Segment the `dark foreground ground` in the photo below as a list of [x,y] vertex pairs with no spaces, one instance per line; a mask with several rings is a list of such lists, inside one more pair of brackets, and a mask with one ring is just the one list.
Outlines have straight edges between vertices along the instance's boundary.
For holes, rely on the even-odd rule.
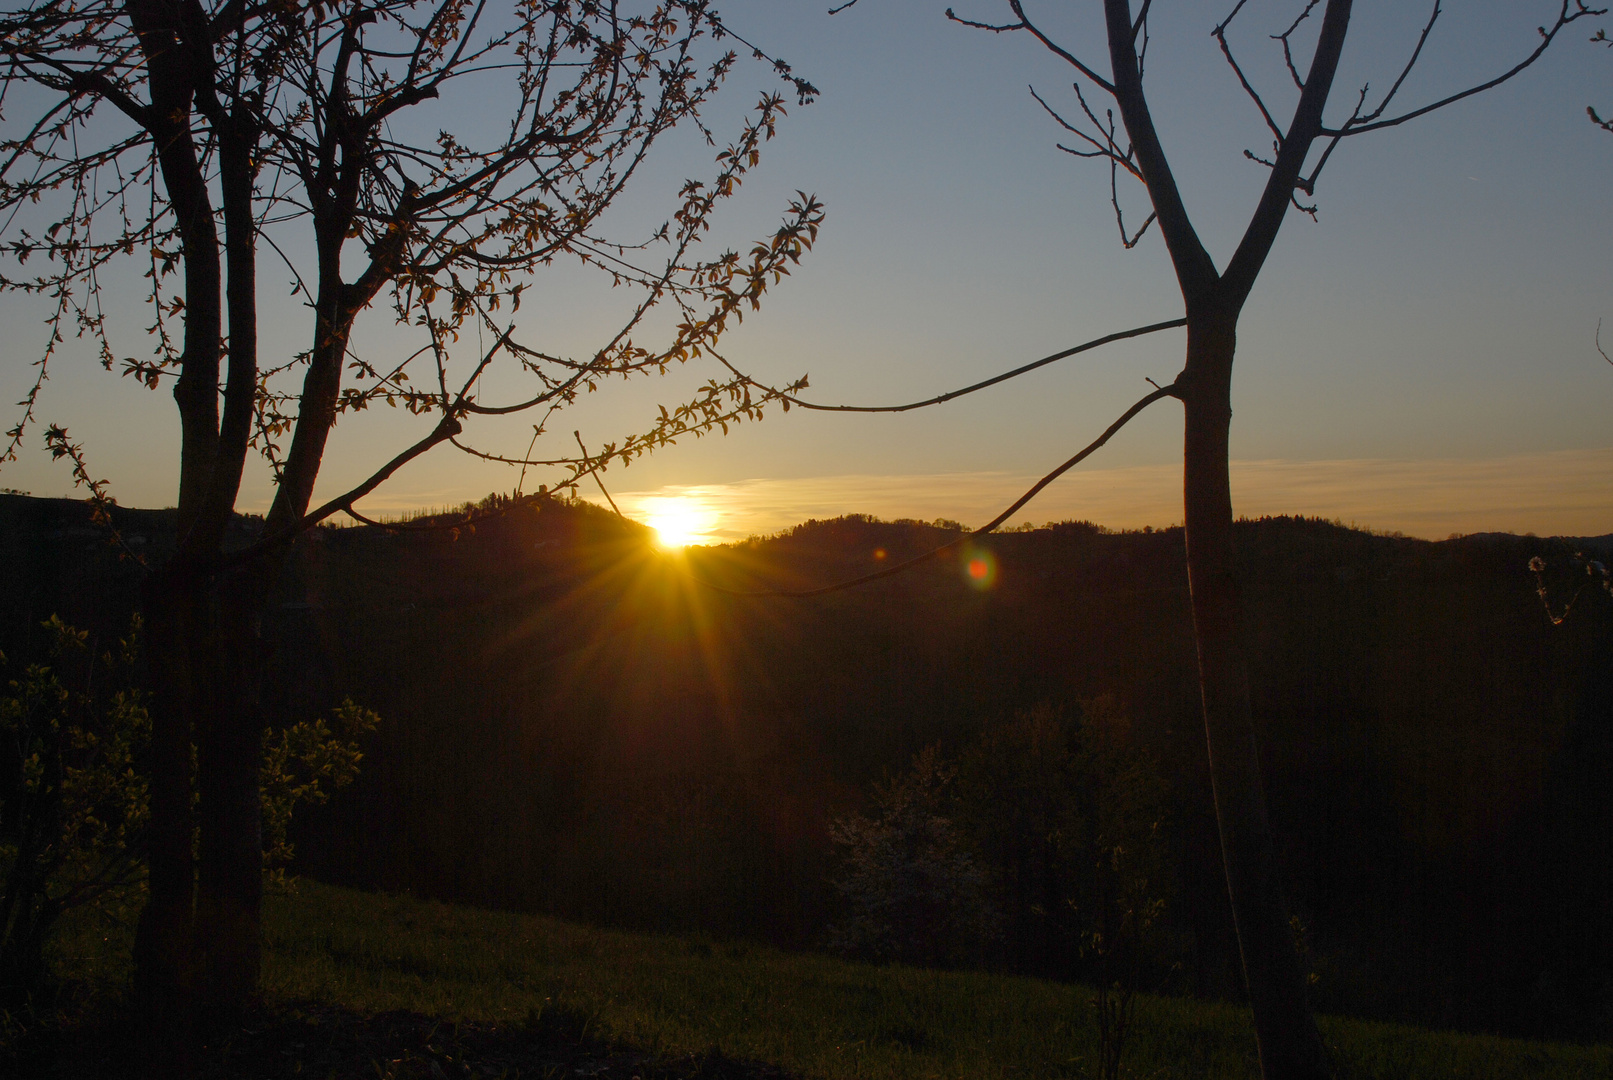
[[[590,1034],[591,1017],[568,1011],[533,1012],[524,1023],[448,1022],[413,1012],[397,1010],[370,1015],[317,1002],[292,1002],[265,1009],[250,1017],[237,1037],[204,1048],[197,1063],[197,1080],[276,1080],[280,1078],[374,1078],[378,1080],[442,1080],[448,1078],[635,1080],[785,1080],[790,1074],[772,1065],[731,1059],[715,1048],[696,1054],[652,1054],[611,1044]],[[0,1056],[0,1074],[14,1067],[19,1078],[73,1077],[118,1080],[147,1075],[138,1049],[138,1033],[125,1018],[103,1018],[97,1022],[45,1027],[23,1034],[10,1055]]]
[[[984,972],[865,965],[738,940],[628,933],[552,919],[337,888],[304,879],[293,894],[266,898],[263,985],[265,1007],[230,1044],[208,1047],[197,1062],[205,1078],[538,1078],[552,1080],[782,1080],[785,1076],[840,1080],[1071,1080],[1095,1074],[1099,1048],[1090,987]],[[116,1018],[127,1014],[130,941],[127,924],[75,918],[55,941],[53,962],[71,993],[54,1012],[71,1019],[51,1025],[0,1013],[0,1078],[139,1076],[138,1032]],[[1443,1031],[1322,1014],[1319,1023],[1341,1080],[1604,1080],[1613,1075],[1613,1044],[1555,1043]],[[1122,1066],[1138,1080],[1254,1080],[1259,1070],[1248,1011],[1228,1002],[1142,994]]]

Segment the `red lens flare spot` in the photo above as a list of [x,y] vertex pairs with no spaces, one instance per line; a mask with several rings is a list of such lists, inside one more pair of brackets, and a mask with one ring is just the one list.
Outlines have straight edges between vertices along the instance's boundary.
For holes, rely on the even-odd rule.
[[969,585],[977,590],[986,590],[994,586],[998,572],[997,560],[990,550],[976,548],[960,553],[961,568]]
[[873,553],[873,558],[877,561],[882,561],[886,559],[887,555],[886,549],[878,548]]

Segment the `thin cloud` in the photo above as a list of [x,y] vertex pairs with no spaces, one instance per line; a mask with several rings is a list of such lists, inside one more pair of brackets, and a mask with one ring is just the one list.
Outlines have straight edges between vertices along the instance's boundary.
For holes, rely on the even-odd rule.
[[[1240,515],[1290,514],[1322,517],[1429,538],[1481,531],[1533,532],[1544,535],[1597,535],[1613,531],[1613,447],[1474,460],[1418,460],[1362,459],[1319,461],[1258,460],[1232,463],[1233,506]],[[972,526],[986,522],[1037,478],[1004,472],[971,472],[904,476],[860,474],[786,479],[752,479],[729,484],[681,486],[615,495],[627,516],[643,519],[650,507],[680,498],[695,501],[710,516],[705,538],[719,542],[775,532],[806,520],[860,512],[884,518],[951,518]],[[1113,528],[1159,527],[1181,522],[1179,464],[1078,471],[1058,481],[1020,515],[1026,521],[1085,519]]]

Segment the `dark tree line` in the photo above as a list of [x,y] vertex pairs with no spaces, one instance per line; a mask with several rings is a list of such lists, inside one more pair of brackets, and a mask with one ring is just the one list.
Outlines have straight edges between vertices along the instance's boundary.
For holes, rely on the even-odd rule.
[[[1023,914],[1040,905],[1035,838],[1061,815],[1080,816],[1087,793],[1061,805],[1056,770],[1009,764],[1032,752],[1014,714],[1048,704],[1077,719],[1087,699],[1113,693],[1134,745],[1153,756],[1169,786],[1167,841],[1177,893],[1165,920],[1159,967],[1181,964],[1170,988],[1239,998],[1243,993],[1204,761],[1183,737],[1197,728],[1191,625],[1180,531],[1112,536],[1074,525],[991,540],[998,584],[983,593],[966,583],[966,557],[826,602],[754,601],[692,589],[605,518],[586,512],[504,531],[491,523],[457,542],[333,535],[310,558],[282,630],[318,654],[325,687],[309,697],[351,692],[389,715],[356,796],[301,834],[306,869],[340,880],[649,927],[747,935],[814,947],[835,910],[832,818],[854,810],[870,815],[869,790],[930,744],[962,767],[988,737],[996,747],[958,778],[999,815],[967,827],[993,850],[985,865],[1025,867],[985,883],[1025,882]],[[1314,1000],[1327,1009],[1538,1034],[1606,1031],[1599,987],[1613,966],[1605,833],[1613,775],[1604,698],[1613,607],[1598,590],[1564,627],[1551,627],[1521,566],[1549,541],[1397,541],[1319,523],[1275,522],[1237,526],[1253,629],[1252,702],[1280,864],[1313,947]],[[850,522],[826,523],[703,565],[720,583],[787,576],[807,586],[933,546],[944,530]],[[990,962],[1055,977],[1092,977],[1074,924],[1051,914],[1008,923]],[[428,649],[447,626],[455,643],[436,670]]]
[[[735,598],[695,589],[611,514],[553,505],[525,518],[484,520],[473,534],[322,531],[301,545],[265,625],[278,650],[270,707],[288,720],[317,716],[350,694],[384,714],[354,787],[295,827],[296,871],[344,883],[625,925],[818,946],[837,913],[832,819],[875,810],[869,791],[932,744],[952,763],[1041,704],[1078,719],[1082,701],[1110,692],[1169,787],[1168,860],[1175,886],[1157,941],[1167,989],[1236,999],[1243,993],[1204,761],[1185,736],[1198,726],[1190,611],[1179,530],[1110,536],[1076,523],[989,540],[999,573],[992,590],[973,589],[956,559],[813,604]],[[1604,992],[1613,965],[1613,798],[1611,603],[1593,586],[1561,627],[1546,619],[1525,564],[1541,554],[1557,600],[1585,580],[1565,542],[1496,537],[1433,543],[1358,533],[1329,523],[1277,520],[1236,526],[1252,626],[1252,703],[1281,867],[1310,946],[1311,997],[1323,1010],[1522,1034],[1607,1038]],[[935,527],[842,519],[693,563],[720,583],[787,578],[808,587],[929,548],[952,534]],[[13,500],[37,508],[6,532],[5,557],[29,572],[5,582],[6,626],[57,610],[82,625],[133,576],[88,528],[80,539],[24,542],[52,504]],[[988,962],[1045,976],[1091,978],[1073,923],[1008,918]],[[994,819],[991,864],[1026,868],[986,880],[991,891],[1038,880],[1033,838],[1046,822],[1031,813]],[[1001,804],[1030,807],[1059,774],[1015,768]],[[117,512],[123,533],[159,543],[161,515]],[[1002,762],[1026,740],[1003,738]],[[1079,809],[1042,800],[1047,815]]]

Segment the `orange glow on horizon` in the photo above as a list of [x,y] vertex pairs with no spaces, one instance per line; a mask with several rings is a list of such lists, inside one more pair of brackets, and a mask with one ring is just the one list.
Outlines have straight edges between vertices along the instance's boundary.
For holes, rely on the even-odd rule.
[[647,511],[646,522],[655,532],[658,546],[673,552],[691,546],[713,543],[712,530],[718,515],[704,501],[684,496],[669,496],[647,501],[643,509]]

